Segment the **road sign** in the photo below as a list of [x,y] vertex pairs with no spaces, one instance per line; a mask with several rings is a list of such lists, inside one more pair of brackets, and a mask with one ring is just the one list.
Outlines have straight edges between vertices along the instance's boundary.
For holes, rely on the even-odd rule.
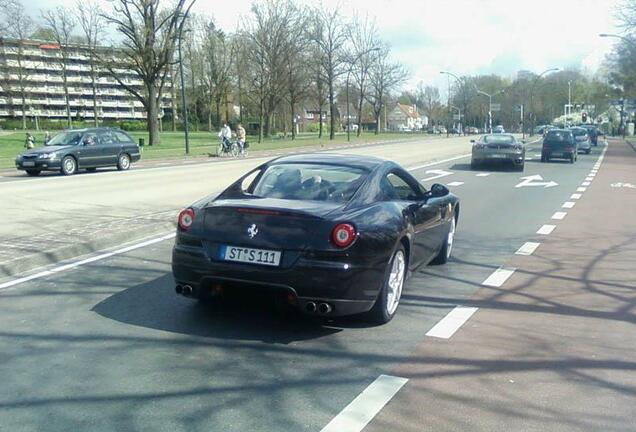
[[542,181],[543,179],[541,175],[530,175],[532,176],[520,177],[523,181],[516,185],[515,188],[528,187],[539,187],[543,186],[544,188],[548,188],[553,187],[559,184],[553,181],[545,182]]
[[499,103],[494,103],[492,104],[491,105],[491,111],[500,111],[501,109],[501,104]]
[[450,172],[439,169],[435,169],[433,170],[428,170],[427,169],[426,174],[435,174],[432,176],[421,179],[422,182],[430,181],[439,178],[451,175],[454,173]]
[[454,114],[453,117],[454,120],[460,120],[461,118],[462,117],[458,114]]

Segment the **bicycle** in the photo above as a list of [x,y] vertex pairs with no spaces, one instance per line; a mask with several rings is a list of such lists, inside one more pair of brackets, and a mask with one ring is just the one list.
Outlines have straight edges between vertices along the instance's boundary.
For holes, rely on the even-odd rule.
[[227,140],[220,137],[219,142],[217,146],[217,157],[222,157],[226,154],[230,154],[234,157],[238,156],[240,152],[239,144],[235,141],[233,142],[228,139]]

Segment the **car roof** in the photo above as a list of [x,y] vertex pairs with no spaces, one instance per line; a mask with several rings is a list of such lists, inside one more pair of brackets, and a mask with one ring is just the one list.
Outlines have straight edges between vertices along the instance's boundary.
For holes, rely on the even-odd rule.
[[94,128],[75,128],[65,129],[61,132],[75,132],[79,133],[96,132],[102,131],[113,130],[121,131],[121,129],[119,128],[107,127],[100,127],[96,128],[92,127]]
[[550,132],[567,132],[571,133],[571,131],[570,129],[560,128],[554,128],[549,131]]
[[388,162],[386,160],[370,156],[349,155],[333,153],[307,153],[305,154],[299,154],[280,157],[270,162],[270,164],[289,163],[303,163],[326,164],[346,166],[368,170],[372,170],[381,165]]

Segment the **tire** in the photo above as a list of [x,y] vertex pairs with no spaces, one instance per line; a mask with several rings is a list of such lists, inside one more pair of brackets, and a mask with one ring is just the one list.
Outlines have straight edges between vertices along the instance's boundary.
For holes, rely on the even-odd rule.
[[591,149],[587,149],[585,152],[586,154],[590,154],[591,153]]
[[223,144],[221,143],[220,142],[217,146],[216,153],[217,157],[222,157],[223,153]]
[[117,167],[118,170],[123,171],[128,170],[130,167],[130,156],[126,153],[121,153],[118,158]]
[[401,243],[391,257],[389,269],[382,287],[373,307],[369,312],[369,317],[372,322],[376,324],[384,324],[390,321],[396,314],[401,296],[407,272],[408,263],[404,247]]
[[68,155],[70,156],[66,156],[62,159],[61,166],[61,173],[64,175],[72,175],[76,173],[77,171],[77,163],[76,159],[72,156]]
[[239,147],[237,143],[232,143],[231,148],[231,153],[233,157],[237,157],[239,155],[240,151]]
[[475,161],[471,160],[470,166],[471,170],[477,170],[479,166],[479,164]]
[[450,257],[452,252],[452,248],[454,241],[454,237],[456,229],[456,219],[454,214],[451,219],[450,226],[443,245],[437,256],[436,256],[432,262],[432,264],[436,264],[439,265],[447,263]]
[[34,176],[32,177],[39,176],[41,172],[41,171],[36,169],[28,169],[30,170],[26,170],[27,175],[30,176]]

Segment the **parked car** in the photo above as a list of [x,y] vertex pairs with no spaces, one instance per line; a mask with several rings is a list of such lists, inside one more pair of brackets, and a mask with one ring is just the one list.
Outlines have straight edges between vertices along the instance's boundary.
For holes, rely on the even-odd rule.
[[525,157],[525,145],[522,141],[518,141],[512,134],[493,134],[484,135],[478,140],[471,140],[472,146],[471,168],[476,169],[481,165],[488,162],[501,162],[510,163],[516,169],[520,171],[524,171]]
[[497,134],[501,134],[505,133],[505,130],[503,126],[502,125],[498,125],[494,127],[492,133]]
[[376,322],[384,323],[392,319],[397,310],[406,277],[419,266],[432,262],[445,263],[450,257],[459,211],[459,199],[441,184],[433,184],[428,191],[407,171],[394,162],[371,157],[319,153],[281,157],[265,163],[244,175],[222,192],[198,201],[180,213],[172,259],[172,269],[178,294],[207,301],[219,300],[237,290],[243,293],[251,287],[262,291],[268,287],[290,306],[306,314],[330,317],[366,313]]
[[577,151],[578,153],[577,143],[572,132],[567,129],[551,129],[546,134],[543,140],[541,158],[541,162],[549,162],[551,159],[558,158],[569,160],[573,164],[577,159]]
[[591,142],[588,135],[588,131],[586,128],[578,127],[573,127],[569,129],[571,130],[577,143],[577,147],[578,151],[582,151],[586,153],[586,154],[590,154],[591,150]]
[[447,132],[447,130],[445,126],[438,126],[437,128],[440,134],[446,134]]
[[140,160],[140,151],[138,146],[127,133],[117,128],[91,128],[87,129],[76,129],[66,130],[56,135],[43,147],[26,151],[17,156],[15,163],[17,169],[25,171],[29,176],[37,176],[43,171],[59,171],[65,175],[71,175],[82,169],[93,171],[100,167],[113,166],[120,170],[128,170],[132,163]]

